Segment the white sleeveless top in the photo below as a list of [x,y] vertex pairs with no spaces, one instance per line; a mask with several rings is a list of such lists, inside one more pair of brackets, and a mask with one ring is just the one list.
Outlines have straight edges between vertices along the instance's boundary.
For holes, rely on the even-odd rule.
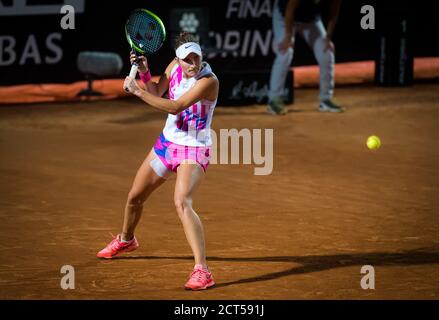
[[[186,146],[208,146],[212,145],[210,129],[214,110],[217,100],[213,101],[205,100],[201,100],[176,115],[168,114],[167,120],[163,132],[164,137],[173,143]],[[210,65],[203,61],[201,70],[197,75],[188,79],[184,78],[181,66],[176,64],[171,71],[169,86],[169,98],[172,100],[177,100],[186,92],[195,85],[197,80],[209,75],[213,74]]]

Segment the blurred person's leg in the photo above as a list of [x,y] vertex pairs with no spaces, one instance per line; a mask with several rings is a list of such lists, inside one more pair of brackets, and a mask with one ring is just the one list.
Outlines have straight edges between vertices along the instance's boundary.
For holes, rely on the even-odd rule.
[[320,92],[319,96],[320,100],[320,110],[325,111],[338,112],[343,111],[341,107],[336,105],[332,100],[334,92],[335,52],[326,46],[326,30],[321,19],[319,18],[314,21],[307,23],[303,23],[303,29],[301,30],[301,34],[309,46],[313,51],[320,68],[320,82],[319,84]]
[[[281,104],[283,108],[283,98],[286,78],[293,56],[293,48],[290,48],[283,52],[280,52],[278,48],[279,44],[283,39],[285,34],[285,27],[284,18],[278,8],[276,6],[273,12],[272,23],[274,39],[272,44],[274,53],[276,55],[271,69],[269,89],[268,97],[269,101],[269,109],[271,104]],[[273,110],[275,114],[277,110]],[[276,108],[276,105],[272,106]]]

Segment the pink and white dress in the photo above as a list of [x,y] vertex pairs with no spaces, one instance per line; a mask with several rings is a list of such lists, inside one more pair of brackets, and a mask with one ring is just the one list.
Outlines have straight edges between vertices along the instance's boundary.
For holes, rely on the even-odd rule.
[[[154,150],[160,160],[168,170],[176,172],[178,167],[183,160],[191,160],[201,166],[205,171],[209,163],[210,158],[212,141],[210,131],[214,109],[217,101],[200,100],[188,108],[176,115],[169,114],[164,128],[162,133],[157,140],[154,146]],[[182,68],[177,64],[172,68],[169,86],[169,98],[172,100],[177,100],[185,93],[193,87],[199,79],[213,74],[209,64],[203,62],[201,70],[196,76],[189,78],[184,78]]]

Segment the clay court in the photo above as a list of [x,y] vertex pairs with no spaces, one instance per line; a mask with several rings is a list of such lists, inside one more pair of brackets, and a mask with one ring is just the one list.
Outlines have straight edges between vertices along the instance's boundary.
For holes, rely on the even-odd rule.
[[[367,85],[337,88],[337,98],[348,110],[342,114],[321,114],[315,106],[317,88],[297,89],[295,102],[284,117],[268,116],[263,105],[243,108],[217,106],[213,123],[213,129],[274,128],[274,166],[271,176],[254,176],[254,165],[211,165],[195,199],[194,207],[202,218],[206,233],[208,262],[218,286],[203,292],[189,292],[182,289],[193,265],[192,256],[173,204],[174,178],[160,188],[147,202],[137,233],[140,245],[137,251],[109,260],[98,260],[96,254],[121,228],[124,203],[136,171],[162,129],[166,116],[132,99],[102,101],[5,106],[0,107],[1,192],[0,227],[0,298],[7,299],[438,299],[439,293],[439,147],[439,85],[428,81],[405,88],[386,88]],[[360,286],[362,265],[372,265],[375,269],[375,290],[363,290]],[[62,265],[75,267],[76,285],[75,290],[61,290]],[[373,134],[380,136],[383,144],[378,151],[369,151],[365,145],[366,138]]]

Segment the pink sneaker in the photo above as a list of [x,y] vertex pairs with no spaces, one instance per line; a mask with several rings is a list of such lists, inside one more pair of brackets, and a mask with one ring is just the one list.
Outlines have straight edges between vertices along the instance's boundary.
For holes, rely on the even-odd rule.
[[97,257],[101,258],[105,258],[109,259],[121,253],[123,253],[133,251],[139,247],[138,241],[134,236],[133,239],[126,243],[121,241],[121,236],[119,233],[115,238],[113,235],[113,240],[103,249],[97,253]]
[[185,285],[185,289],[190,290],[202,290],[206,289],[215,285],[215,282],[213,278],[211,273],[207,270],[203,269],[201,265],[196,265],[189,278],[189,279]]

